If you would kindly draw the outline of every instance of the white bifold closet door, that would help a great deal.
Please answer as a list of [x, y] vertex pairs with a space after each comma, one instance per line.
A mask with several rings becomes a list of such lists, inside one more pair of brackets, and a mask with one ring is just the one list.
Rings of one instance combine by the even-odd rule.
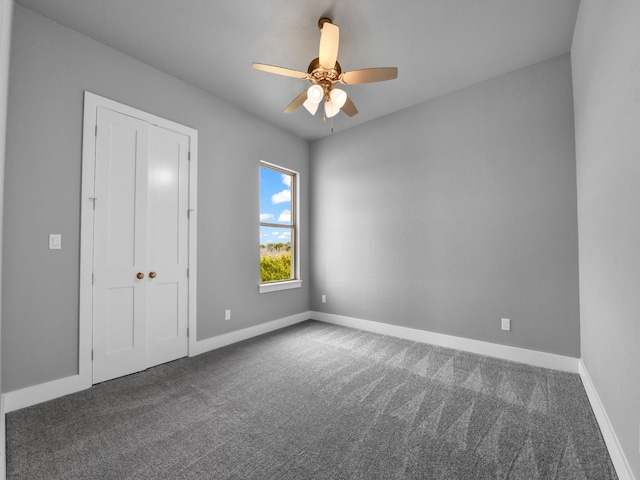
[[152, 125], [144, 121], [104, 108], [98, 108], [97, 117], [95, 182], [93, 308], [93, 384], [143, 370], [150, 367], [188, 355], [188, 257], [189, 137]]

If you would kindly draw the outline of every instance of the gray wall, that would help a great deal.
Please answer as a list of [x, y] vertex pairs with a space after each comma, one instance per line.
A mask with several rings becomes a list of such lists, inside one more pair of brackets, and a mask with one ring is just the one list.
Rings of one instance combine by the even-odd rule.
[[[301, 218], [308, 218], [307, 193], [309, 144], [220, 100], [17, 5], [15, 11], [9, 92], [5, 198], [2, 327], [3, 391], [11, 391], [77, 373], [81, 152], [83, 93], [84, 89], [199, 130], [198, 227], [198, 339], [202, 339], [309, 310], [308, 281], [299, 289], [260, 295], [258, 291], [259, 273], [259, 240], [258, 162], [262, 159], [302, 172]], [[302, 220], [302, 278], [308, 278], [308, 228]], [[48, 233], [61, 233], [63, 248], [59, 251], [47, 250]], [[224, 322], [224, 309], [232, 309], [232, 321]]]
[[572, 61], [574, 86], [580, 269], [581, 348], [583, 360], [636, 477], [640, 479], [640, 459], [638, 434], [640, 421], [640, 116], [640, 3], [635, 0], [612, 0], [608, 2], [582, 0], [572, 45]]
[[[11, 33], [13, 5], [13, 0], [0, 0], [0, 216], [2, 216], [3, 209], [4, 189], [5, 148], [6, 142], [6, 124], [8, 93], [8, 80]], [[4, 397], [0, 397], [0, 478], [4, 479], [6, 474], [5, 447], [5, 432]], [[0, 224], [0, 265], [1, 263], [2, 244], [3, 240], [1, 222]], [[1, 280], [0, 282], [0, 328], [2, 324], [1, 311], [2, 303]], [[0, 392], [2, 387], [2, 380], [0, 371]], [[0, 346], [0, 355], [2, 350]]]
[[[564, 355], [579, 357], [578, 263], [574, 136], [570, 58], [567, 54], [458, 91], [313, 143], [311, 155], [312, 305], [313, 310]], [[502, 316], [513, 320], [510, 334], [499, 330]], [[320, 303], [321, 294], [327, 294], [327, 304]]]

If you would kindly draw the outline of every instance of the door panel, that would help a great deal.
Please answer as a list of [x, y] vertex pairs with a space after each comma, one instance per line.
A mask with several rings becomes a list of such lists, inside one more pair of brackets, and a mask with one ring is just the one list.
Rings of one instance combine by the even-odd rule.
[[[107, 216], [106, 245], [108, 252], [107, 264], [111, 266], [132, 266], [136, 263], [135, 256], [136, 195], [137, 191], [136, 178], [136, 167], [138, 167], [138, 157], [141, 153], [138, 147], [138, 141], [141, 134], [139, 125], [131, 124], [129, 116], [122, 119], [111, 119], [113, 112], [105, 111], [101, 116], [103, 122], [109, 122], [101, 126], [109, 129], [109, 139], [104, 139], [103, 150], [104, 155], [98, 160], [101, 162], [98, 174], [105, 172], [108, 176], [107, 181], [101, 185], [101, 200], [105, 199], [106, 203], [104, 212]], [[112, 123], [118, 120], [128, 125]]]
[[[151, 132], [152, 137], [158, 141], [152, 147], [152, 157], [150, 167], [150, 194], [153, 198], [153, 222], [150, 226], [150, 230], [155, 236], [155, 260], [166, 265], [177, 265], [180, 261], [180, 211], [186, 207], [180, 204], [180, 192], [181, 169], [181, 163], [186, 164], [186, 158], [181, 159], [181, 146], [180, 144], [161, 137], [169, 136], [171, 132], [159, 132], [157, 129]], [[181, 212], [186, 215], [186, 211]]]
[[179, 283], [158, 283], [156, 286], [158, 298], [158, 308], [155, 322], [156, 332], [156, 341], [161, 342], [178, 338], [180, 334], [179, 327], [179, 322], [175, 321], [177, 317], [178, 319], [180, 306], [178, 302]]
[[148, 261], [149, 269], [157, 274], [156, 279], [150, 279], [148, 283], [149, 350], [149, 362], [153, 365], [181, 358], [188, 354], [188, 280], [187, 276], [188, 258], [188, 214], [189, 162], [188, 158], [189, 140], [187, 136], [151, 125], [150, 131], [149, 180]]
[[137, 272], [144, 272], [146, 268], [146, 251], [148, 140], [148, 125], [144, 122], [100, 107], [97, 111], [98, 136], [96, 140], [94, 237], [94, 277], [93, 300], [94, 327], [93, 348], [94, 352], [93, 379], [95, 383], [146, 369], [146, 314], [147, 282], [136, 277]]
[[106, 348], [106, 354], [108, 355], [132, 349], [135, 347], [135, 295], [133, 287], [116, 287], [107, 290], [106, 313], [106, 327], [107, 331]]

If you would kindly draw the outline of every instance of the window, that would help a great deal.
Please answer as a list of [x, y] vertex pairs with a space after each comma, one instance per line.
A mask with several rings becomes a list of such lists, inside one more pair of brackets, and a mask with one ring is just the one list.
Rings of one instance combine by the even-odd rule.
[[266, 162], [260, 162], [260, 292], [264, 293], [291, 288], [297, 288], [301, 286], [299, 275], [299, 255], [297, 245], [298, 234], [297, 223], [297, 195], [298, 173]]

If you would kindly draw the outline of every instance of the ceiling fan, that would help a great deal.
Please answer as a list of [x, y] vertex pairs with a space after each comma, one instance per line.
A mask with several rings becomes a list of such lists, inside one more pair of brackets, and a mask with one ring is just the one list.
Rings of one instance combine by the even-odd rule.
[[310, 81], [312, 85], [295, 98], [285, 109], [285, 113], [292, 112], [302, 105], [314, 116], [320, 104], [324, 99], [324, 110], [326, 118], [332, 118], [341, 110], [349, 116], [354, 116], [358, 111], [352, 101], [343, 90], [333, 87], [339, 82], [345, 85], [362, 84], [389, 80], [397, 78], [397, 67], [391, 67], [369, 68], [347, 72], [343, 72], [337, 60], [339, 44], [339, 27], [332, 23], [331, 19], [324, 17], [318, 21], [318, 27], [321, 32], [319, 51], [319, 57], [311, 61], [306, 72], [255, 62], [251, 64], [254, 69], [276, 74]]

